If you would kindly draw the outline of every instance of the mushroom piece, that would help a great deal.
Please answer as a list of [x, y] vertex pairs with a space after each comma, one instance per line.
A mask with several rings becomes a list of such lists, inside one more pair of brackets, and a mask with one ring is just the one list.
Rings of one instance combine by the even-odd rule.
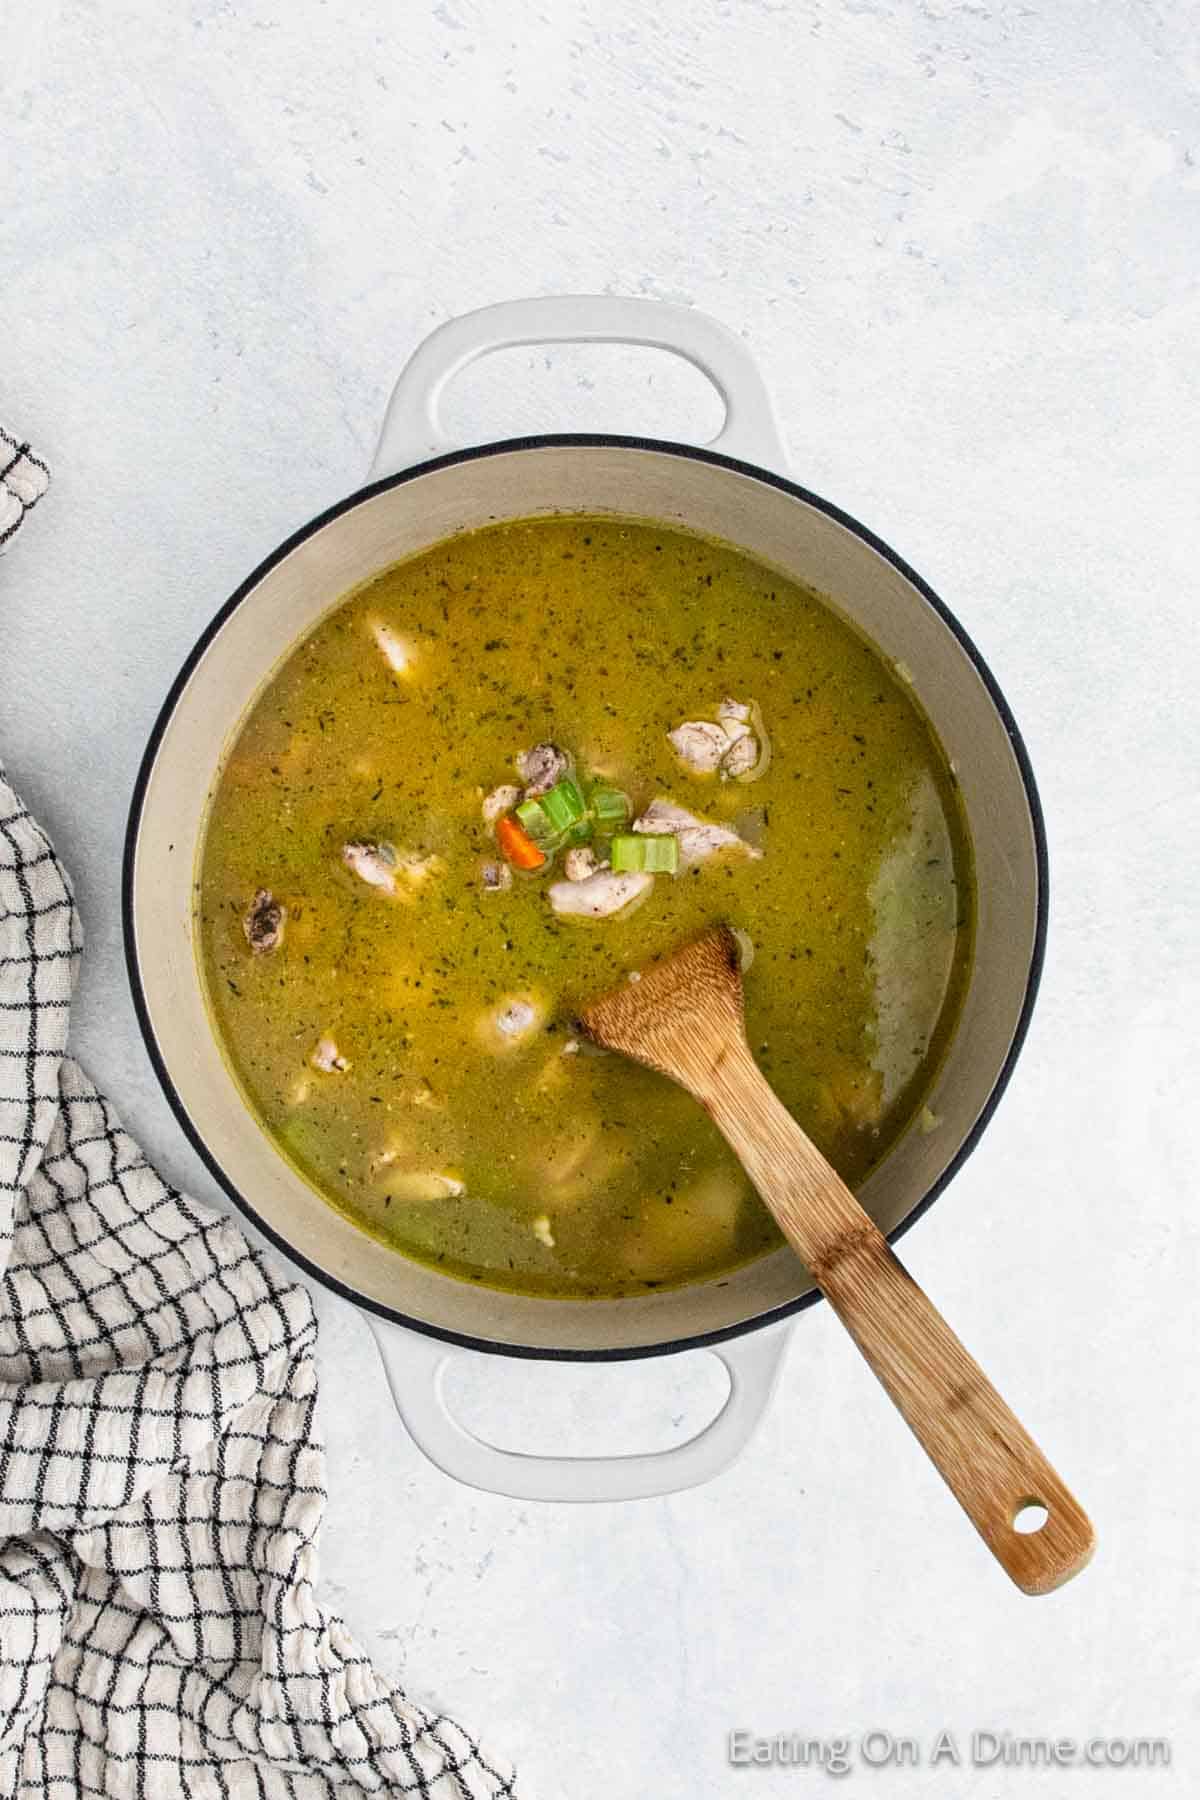
[[350, 1063], [340, 1052], [334, 1038], [324, 1034], [318, 1041], [310, 1055], [309, 1061], [314, 1068], [324, 1073], [345, 1073], [350, 1069]]
[[255, 891], [250, 907], [243, 918], [243, 928], [248, 944], [254, 954], [264, 954], [275, 950], [283, 940], [287, 909], [266, 888]]
[[525, 786], [526, 796], [531, 798], [539, 796], [551, 788], [571, 770], [571, 759], [553, 743], [539, 743], [528, 751], [521, 753], [516, 759], [516, 766]]
[[511, 887], [513, 878], [511, 868], [504, 862], [486, 861], [481, 865], [480, 879], [483, 890], [489, 892], [503, 892]]

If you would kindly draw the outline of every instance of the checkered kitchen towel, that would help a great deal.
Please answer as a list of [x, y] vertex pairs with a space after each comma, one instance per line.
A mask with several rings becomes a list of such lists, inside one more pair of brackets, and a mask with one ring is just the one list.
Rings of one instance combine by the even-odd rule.
[[[423, 1800], [491, 1800], [514, 1794], [512, 1780], [457, 1723], [419, 1708], [375, 1673], [344, 1627], [315, 1602], [316, 1540], [325, 1499], [322, 1449], [314, 1427], [316, 1324], [309, 1296], [253, 1253], [237, 1229], [163, 1183], [65, 1047], [81, 930], [67, 875], [49, 843], [0, 773], [0, 1793], [60, 1800], [140, 1796], [309, 1800], [385, 1793]], [[46, 486], [45, 466], [0, 432], [0, 537], [12, 535]]]

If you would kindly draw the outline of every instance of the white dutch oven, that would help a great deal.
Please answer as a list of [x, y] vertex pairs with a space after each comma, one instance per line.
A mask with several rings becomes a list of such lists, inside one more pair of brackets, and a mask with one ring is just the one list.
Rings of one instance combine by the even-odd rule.
[[[712, 319], [680, 307], [601, 296], [507, 302], [449, 322], [418, 347], [394, 390], [367, 486], [298, 531], [252, 574], [207, 627], [172, 688], [153, 731], [133, 797], [126, 852], [124, 924], [133, 991], [151, 1056], [182, 1125], [216, 1177], [261, 1230], [310, 1274], [368, 1310], [399, 1410], [417, 1443], [437, 1465], [468, 1484], [528, 1499], [607, 1500], [665, 1493], [708, 1480], [740, 1453], [762, 1414], [780, 1364], [791, 1317], [819, 1297], [794, 1255], [784, 1248], [725, 1278], [628, 1299], [579, 1302], [525, 1297], [465, 1284], [389, 1251], [328, 1206], [279, 1154], [246, 1107], [209, 1027], [193, 950], [192, 885], [208, 796], [222, 751], [262, 685], [293, 644], [357, 583], [457, 532], [497, 520], [582, 511], [657, 519], [724, 539], [818, 591], [906, 670], [956, 769], [973, 836], [980, 898], [975, 961], [962, 1017], [930, 1100], [940, 1128], [906, 1135], [860, 1189], [862, 1201], [894, 1240], [930, 1204], [975, 1144], [1005, 1084], [1024, 1035], [1040, 969], [1046, 914], [1045, 845], [1032, 773], [1008, 706], [977, 651], [943, 603], [898, 557], [858, 523], [780, 475], [785, 459], [764, 383], [740, 341]], [[689, 1442], [648, 1455], [573, 1458], [531, 1456], [500, 1450], [471, 1435], [449, 1412], [442, 1383], [448, 1361], [471, 1351], [563, 1360], [632, 1358], [707, 1346], [727, 1367], [731, 1389], [721, 1413]], [[439, 427], [439, 397], [450, 378], [473, 360], [504, 346], [581, 341], [635, 343], [676, 353], [707, 375], [726, 403], [723, 428], [706, 448], [615, 436], [541, 436], [455, 451]]]

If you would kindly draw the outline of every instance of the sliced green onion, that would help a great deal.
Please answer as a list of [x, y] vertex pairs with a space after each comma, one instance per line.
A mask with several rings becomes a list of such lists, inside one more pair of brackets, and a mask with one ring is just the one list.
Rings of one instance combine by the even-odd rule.
[[610, 850], [611, 865], [614, 872], [676, 873], [679, 865], [679, 849], [677, 837], [673, 834], [622, 834], [612, 838]]
[[556, 832], [564, 831], [584, 817], [586, 809], [582, 793], [577, 783], [572, 778], [564, 778], [540, 797], [540, 804], [550, 822], [551, 828]]
[[585, 844], [591, 841], [593, 836], [593, 824], [590, 818], [585, 816], [577, 821], [564, 832], [561, 841], [564, 847], [573, 847]]
[[618, 828], [627, 822], [632, 812], [628, 796], [620, 790], [609, 787], [595, 787], [590, 794], [590, 808], [599, 830], [603, 832]]
[[534, 798], [523, 802], [515, 808], [516, 815], [523, 828], [538, 845], [543, 847], [555, 837], [556, 829], [540, 799]]

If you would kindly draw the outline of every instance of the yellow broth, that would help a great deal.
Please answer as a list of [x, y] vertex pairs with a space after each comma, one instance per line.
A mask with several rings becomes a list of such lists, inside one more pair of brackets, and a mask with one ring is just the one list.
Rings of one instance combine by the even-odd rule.
[[[580, 1297], [631, 1293], [716, 1276], [778, 1244], [776, 1228], [706, 1115], [671, 1083], [618, 1058], [573, 1048], [572, 1016], [581, 1004], [716, 920], [730, 921], [755, 947], [745, 982], [750, 1042], [779, 1095], [851, 1185], [860, 1182], [916, 1117], [953, 1028], [969, 967], [973, 909], [969, 845], [951, 769], [903, 679], [819, 597], [728, 546], [650, 523], [569, 516], [496, 525], [443, 542], [351, 594], [290, 653], [261, 692], [229, 750], [212, 796], [198, 877], [199, 947], [214, 1026], [249, 1103], [273, 1139], [329, 1203], [394, 1249], [460, 1277], [530, 1293]], [[485, 891], [479, 868], [497, 853], [481, 797], [514, 775], [515, 755], [543, 740], [569, 749], [582, 772], [610, 775], [640, 808], [658, 795], [739, 830], [763, 850], [656, 877], [651, 893], [628, 917], [557, 919], [545, 891], [562, 870], [517, 875], [507, 892]], [[724, 696], [757, 701], [773, 753], [767, 773], [748, 785], [683, 770], [665, 735], [685, 719], [711, 719]], [[385, 841], [432, 862], [428, 876], [395, 899], [357, 879], [340, 854], [347, 840]], [[283, 942], [269, 954], [252, 953], [242, 921], [260, 888], [287, 908]], [[530, 1039], [501, 1048], [495, 1012], [515, 996], [545, 1011]], [[379, 651], [381, 624], [412, 656], [399, 674]], [[323, 1073], [310, 1060], [324, 1036], [350, 1066]], [[414, 1170], [442, 1192], [414, 1199]]]

